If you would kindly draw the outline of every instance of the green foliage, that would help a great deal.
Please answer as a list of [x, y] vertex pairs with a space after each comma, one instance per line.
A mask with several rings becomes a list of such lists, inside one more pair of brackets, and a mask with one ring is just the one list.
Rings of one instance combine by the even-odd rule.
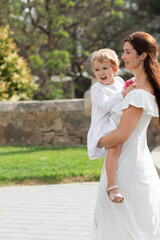
[[7, 27], [1, 27], [0, 30], [0, 100], [8, 100], [12, 101], [23, 100], [27, 100], [31, 99], [33, 92], [33, 91], [37, 89], [37, 85], [35, 85], [32, 81], [32, 77], [29, 69], [26, 62], [23, 58], [19, 56], [18, 51], [15, 44], [14, 44], [11, 36], [13, 32], [10, 32], [9, 26], [5, 26]]
[[67, 1], [69, 0], [65, 1], [67, 2], [67, 6], [70, 7], [74, 7], [75, 5], [76, 4], [72, 1]]
[[124, 1], [122, 0], [115, 0], [115, 4], [120, 7], [124, 6]]
[[119, 11], [112, 10], [111, 12], [111, 16], [118, 19], [118, 20], [123, 19], [123, 13]]
[[[73, 76], [76, 80], [75, 86], [77, 86], [76, 92], [79, 92], [82, 96], [87, 87], [85, 78], [82, 75], [82, 71], [81, 66], [88, 56], [90, 55], [91, 51], [96, 50], [103, 43], [104, 35], [101, 39], [103, 26], [107, 27], [108, 24], [106, 20], [115, 15], [113, 18], [118, 21], [120, 17], [120, 11], [123, 0], [88, 0], [79, 1], [65, 0], [61, 0], [49, 1], [45, 0], [19, 1], [10, 0], [10, 4], [3, 3], [3, 8], [6, 14], [3, 18], [3, 22], [8, 21], [16, 33], [15, 38], [22, 50], [22, 52], [25, 52], [25, 56], [30, 62], [33, 73], [39, 75], [41, 88], [45, 92], [46, 96], [49, 96], [48, 89], [48, 81], [46, 84], [46, 79], [51, 79], [51, 75], [58, 75], [62, 73]], [[110, 11], [115, 9], [115, 12], [106, 18], [106, 14]], [[97, 26], [96, 22], [99, 22], [100, 25]], [[14, 8], [14, 3], [16, 4], [16, 8]], [[96, 38], [101, 38], [100, 41]], [[78, 50], [80, 46], [82, 48]], [[77, 73], [79, 76], [77, 79]], [[83, 85], [82, 82], [82, 77], [83, 79]]]
[[55, 36], [68, 38], [69, 36], [68, 32], [67, 32], [63, 30], [58, 30], [60, 31], [55, 31], [54, 34]]
[[59, 72], [59, 73], [63, 71], [68, 67], [70, 62], [69, 53], [65, 50], [54, 50], [51, 52], [46, 52], [45, 55], [47, 57], [48, 61], [46, 63], [47, 68], [50, 70], [54, 69], [55, 73]]
[[43, 59], [38, 55], [34, 55], [34, 54], [30, 56], [29, 55], [29, 59], [34, 66], [35, 73], [36, 72], [37, 72], [43, 67], [44, 63]]
[[54, 100], [57, 99], [64, 99], [65, 97], [65, 95], [62, 87], [62, 83], [60, 82], [56, 82], [58, 83], [54, 83], [54, 91], [51, 92], [50, 97], [50, 98]]
[[81, 67], [92, 52], [98, 49], [107, 47], [115, 50], [120, 57], [122, 52], [123, 38], [132, 32], [137, 31], [146, 31], [156, 36], [156, 39], [160, 39], [159, 20], [160, 0], [106, 0], [56, 0], [52, 1], [44, 0], [20, 1], [16, 0], [7, 0], [0, 3], [0, 22], [3, 24], [9, 24], [15, 33], [14, 38], [20, 49], [23, 56], [28, 60], [34, 74], [38, 75], [40, 82], [40, 88], [49, 98], [48, 86], [51, 82], [51, 76], [62, 74], [71, 76], [75, 79], [76, 93], [76, 97], [82, 97], [85, 90], [87, 90], [86, 79], [83, 75], [83, 71]]

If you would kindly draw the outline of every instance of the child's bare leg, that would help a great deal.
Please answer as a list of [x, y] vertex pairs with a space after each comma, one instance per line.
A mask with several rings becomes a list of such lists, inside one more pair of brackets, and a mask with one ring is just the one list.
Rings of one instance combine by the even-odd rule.
[[[121, 150], [121, 146], [115, 146], [117, 147], [113, 147], [108, 149], [108, 153], [105, 163], [107, 175], [108, 182], [108, 186], [107, 186], [108, 188], [112, 186], [116, 185], [116, 173], [117, 165]], [[110, 190], [109, 193], [112, 194], [117, 193], [115, 194], [119, 193], [119, 191], [116, 187], [116, 189]], [[116, 197], [116, 201], [122, 201], [122, 198], [120, 197]]]

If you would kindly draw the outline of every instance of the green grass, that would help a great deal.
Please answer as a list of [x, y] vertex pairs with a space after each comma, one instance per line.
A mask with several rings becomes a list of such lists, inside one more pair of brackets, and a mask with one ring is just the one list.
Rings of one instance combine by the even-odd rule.
[[93, 160], [89, 160], [86, 147], [55, 147], [33, 146], [0, 146], [0, 185], [25, 184], [40, 184], [47, 183], [49, 184], [54, 183], [76, 181], [98, 181], [103, 163], [103, 159]]

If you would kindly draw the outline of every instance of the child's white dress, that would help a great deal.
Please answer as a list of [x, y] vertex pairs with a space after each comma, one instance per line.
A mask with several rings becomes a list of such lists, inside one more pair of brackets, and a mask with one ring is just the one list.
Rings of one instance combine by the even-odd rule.
[[97, 148], [98, 143], [101, 138], [117, 128], [116, 124], [111, 117], [111, 111], [113, 107], [123, 99], [122, 91], [124, 84], [124, 80], [120, 77], [116, 76], [114, 79], [114, 84], [110, 85], [105, 85], [98, 82], [94, 84], [91, 88], [91, 97], [92, 107], [91, 124], [90, 128], [88, 132], [87, 141], [88, 155], [90, 159], [95, 159], [103, 157], [106, 153], [106, 149], [104, 148]]

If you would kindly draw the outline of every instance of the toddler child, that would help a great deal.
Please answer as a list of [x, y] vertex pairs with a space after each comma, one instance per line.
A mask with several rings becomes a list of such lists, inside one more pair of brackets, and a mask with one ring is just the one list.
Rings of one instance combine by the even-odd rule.
[[[88, 132], [87, 141], [88, 154], [90, 159], [95, 159], [100, 158], [106, 154], [106, 148], [98, 148], [97, 145], [101, 138], [117, 128], [116, 124], [111, 117], [111, 111], [114, 106], [125, 97], [125, 95], [132, 89], [128, 88], [122, 92], [124, 86], [124, 82], [122, 78], [114, 75], [117, 73], [119, 65], [119, 60], [114, 50], [108, 49], [100, 49], [94, 53], [91, 62], [92, 69], [98, 82], [95, 83], [91, 88], [92, 115], [91, 116], [91, 124], [90, 128]], [[108, 154], [105, 162], [108, 184], [106, 191], [109, 197], [113, 202], [117, 202], [119, 203], [124, 201], [124, 199], [119, 192], [116, 183], [116, 171], [118, 159], [121, 151], [121, 146], [115, 146], [117, 147], [108, 148]]]

